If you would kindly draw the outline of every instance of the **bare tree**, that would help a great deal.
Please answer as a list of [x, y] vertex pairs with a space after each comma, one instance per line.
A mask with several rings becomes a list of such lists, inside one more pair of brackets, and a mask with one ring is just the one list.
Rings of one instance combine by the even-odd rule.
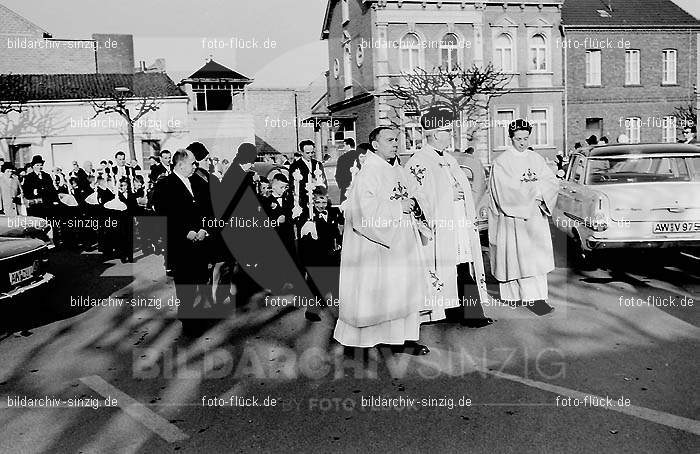
[[685, 105], [675, 107], [673, 114], [678, 120], [677, 124], [678, 128], [682, 130], [687, 127], [691, 127], [696, 125], [697, 121], [697, 112], [696, 108], [692, 102], [689, 102]]
[[[143, 93], [135, 94], [129, 87], [116, 87], [112, 92], [108, 98], [92, 98], [89, 101], [95, 112], [92, 119], [101, 114], [117, 113], [126, 121], [130, 161], [136, 160], [136, 155], [134, 141], [134, 125], [145, 115], [150, 112], [160, 109], [162, 103], [159, 100], [160, 96], [153, 93], [141, 94]], [[138, 103], [133, 106], [134, 101]]]
[[[509, 92], [505, 88], [513, 77], [496, 69], [491, 63], [484, 67], [474, 65], [465, 69], [456, 64], [451, 70], [439, 65], [430, 71], [418, 67], [411, 73], [402, 73], [401, 82], [390, 85], [386, 92], [390, 97], [387, 103], [395, 109], [398, 119], [402, 116], [400, 111], [418, 113], [432, 107], [444, 107], [452, 111], [455, 118], [463, 119], [460, 123], [471, 125], [470, 137], [478, 130], [491, 99]], [[454, 135], [461, 134], [461, 129], [455, 128]]]
[[8, 99], [0, 99], [0, 115], [6, 115], [12, 112], [22, 113], [26, 104], [28, 101], [28, 94], [20, 87], [18, 87], [16, 82], [11, 80], [10, 74], [0, 74], [0, 97]]

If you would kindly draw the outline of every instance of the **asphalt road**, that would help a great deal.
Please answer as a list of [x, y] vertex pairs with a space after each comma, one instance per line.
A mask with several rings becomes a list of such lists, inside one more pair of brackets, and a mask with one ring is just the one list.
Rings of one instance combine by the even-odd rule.
[[[663, 261], [652, 257], [619, 257], [610, 268], [578, 273], [567, 266], [565, 243], [557, 237], [555, 243], [557, 269], [549, 275], [550, 301], [557, 311], [539, 319], [525, 308], [487, 307], [485, 312], [498, 320], [493, 326], [473, 331], [448, 322], [423, 326], [420, 337], [432, 350], [425, 358], [373, 350], [363, 357], [347, 355], [331, 338], [334, 324], [333, 309], [324, 310], [321, 323], [307, 323], [300, 308], [272, 306], [254, 298], [194, 343], [180, 337], [180, 326], [167, 302], [173, 293], [172, 282], [164, 276], [161, 256], [142, 257], [133, 265], [101, 261], [100, 256], [52, 252], [58, 283], [51, 293], [10, 314], [11, 329], [0, 341], [0, 452], [277, 452], [283, 450], [326, 452], [490, 452], [539, 453], [588, 452], [673, 453], [698, 452], [700, 429], [698, 410], [699, 285], [698, 260], [679, 255]], [[144, 297], [140, 307], [70, 308], [71, 297]], [[17, 408], [15, 398], [57, 398], [58, 407]], [[671, 302], [677, 307], [654, 307], [645, 301]]]

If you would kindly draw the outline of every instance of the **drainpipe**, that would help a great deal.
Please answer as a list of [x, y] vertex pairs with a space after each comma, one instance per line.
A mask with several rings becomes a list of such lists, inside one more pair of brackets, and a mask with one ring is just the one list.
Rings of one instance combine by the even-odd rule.
[[559, 26], [562, 37], [563, 51], [563, 74], [564, 96], [563, 106], [564, 132], [564, 137], [563, 152], [564, 156], [568, 156], [568, 82], [568, 78], [567, 51], [565, 27], [561, 25]]
[[299, 141], [299, 126], [298, 107], [297, 94], [295, 89], [294, 94], [294, 101], [295, 123], [295, 127], [296, 139], [295, 150], [296, 152], [296, 147], [298, 147]]

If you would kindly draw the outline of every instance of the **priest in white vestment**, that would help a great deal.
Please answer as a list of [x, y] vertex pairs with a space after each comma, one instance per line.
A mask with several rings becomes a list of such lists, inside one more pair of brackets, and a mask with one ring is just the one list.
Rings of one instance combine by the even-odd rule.
[[422, 255], [421, 241], [430, 241], [419, 233], [418, 222], [419, 212], [416, 201], [408, 191], [409, 177], [397, 161], [397, 131], [390, 127], [380, 127], [371, 132], [369, 140], [375, 152], [369, 152], [361, 169], [355, 176], [348, 192], [345, 207], [345, 220], [340, 269], [339, 316], [333, 336], [342, 345], [350, 347], [371, 347], [381, 344], [392, 344], [395, 351], [421, 355], [429, 352], [428, 348], [415, 342], [419, 339], [419, 313], [428, 291], [427, 265]]
[[526, 121], [519, 119], [509, 125], [510, 146], [494, 160], [489, 185], [490, 196], [489, 217], [489, 235], [491, 268], [494, 276], [499, 282], [501, 299], [515, 305], [524, 304], [537, 315], [544, 315], [554, 310], [546, 301], [548, 297], [547, 274], [554, 269], [553, 251], [548, 220], [556, 202], [559, 183], [553, 172], [539, 154], [526, 148], [532, 128]]
[[[488, 299], [479, 235], [475, 223], [476, 214], [469, 181], [454, 157], [446, 151], [451, 142], [451, 129], [455, 120], [453, 113], [446, 108], [431, 108], [420, 118], [426, 144], [410, 158], [405, 166], [413, 178], [413, 191], [433, 233], [434, 240], [424, 247], [431, 275], [431, 294], [425, 304], [422, 321], [440, 320], [446, 318], [445, 309], [464, 307], [463, 315], [459, 317], [462, 324], [472, 327], [482, 327], [494, 323], [492, 319], [485, 317], [482, 306]], [[475, 285], [477, 291], [465, 296], [465, 287]], [[471, 283], [466, 279], [471, 274]]]

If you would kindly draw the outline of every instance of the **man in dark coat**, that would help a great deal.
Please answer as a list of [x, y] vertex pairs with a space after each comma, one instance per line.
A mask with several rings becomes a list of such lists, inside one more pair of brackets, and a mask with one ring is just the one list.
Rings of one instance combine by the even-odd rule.
[[124, 151], [118, 151], [115, 155], [115, 163], [116, 165], [112, 167], [112, 174], [114, 178], [115, 183], [118, 185], [120, 181], [125, 177], [130, 191], [131, 189], [132, 181], [135, 174], [133, 169], [126, 165], [126, 157]]
[[[299, 143], [299, 149], [301, 152], [301, 157], [292, 163], [289, 168], [290, 182], [290, 188], [293, 196], [298, 197], [299, 205], [302, 209], [307, 209], [309, 199], [306, 185], [310, 178], [326, 187], [328, 186], [324, 168], [322, 163], [313, 158], [315, 147], [314, 141], [306, 140]], [[299, 195], [295, 194], [295, 183], [297, 180], [296, 173], [297, 169], [299, 172], [298, 185]]]
[[27, 211], [29, 216], [34, 216], [46, 218], [52, 216], [54, 204], [58, 202], [58, 196], [50, 175], [43, 171], [44, 161], [41, 156], [35, 155], [31, 162], [31, 171], [24, 178], [22, 187], [24, 195], [28, 203]]
[[174, 154], [174, 172], [162, 179], [156, 190], [163, 193], [157, 198], [157, 214], [167, 217], [167, 243], [169, 259], [173, 268], [177, 296], [179, 300], [178, 317], [183, 325], [183, 333], [188, 336], [199, 334], [208, 327], [208, 322], [204, 320], [201, 301], [198, 308], [194, 308], [197, 286], [206, 284], [208, 275], [206, 252], [206, 241], [209, 234], [206, 228], [206, 209], [195, 196], [191, 178], [195, 169], [195, 160], [191, 152], [181, 149]]
[[343, 154], [338, 157], [336, 167], [335, 178], [340, 190], [340, 204], [346, 199], [346, 192], [352, 180], [353, 175], [351, 170], [354, 166], [358, 171], [361, 166], [358, 159], [361, 154], [366, 151], [359, 147], [355, 150], [355, 144], [353, 138], [349, 138], [344, 141], [346, 149]]

